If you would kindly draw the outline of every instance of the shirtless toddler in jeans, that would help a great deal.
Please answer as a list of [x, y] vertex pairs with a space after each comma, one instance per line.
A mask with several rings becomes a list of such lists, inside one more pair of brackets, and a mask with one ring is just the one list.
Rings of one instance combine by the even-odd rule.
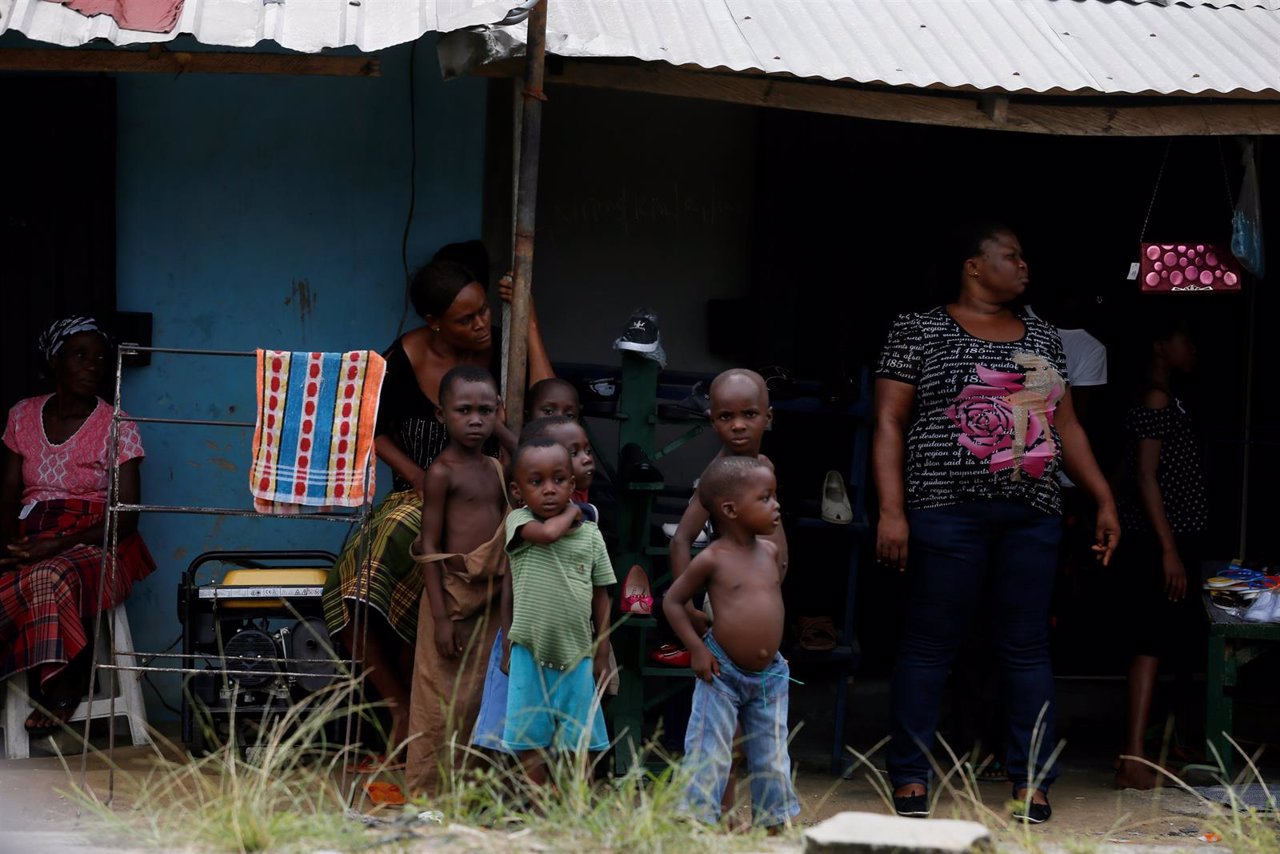
[[[735, 729], [741, 723], [752, 797], [753, 823], [778, 830], [800, 811], [792, 783], [787, 743], [789, 668], [779, 651], [785, 617], [776, 544], [766, 539], [781, 524], [775, 477], [770, 467], [753, 457], [724, 457], [714, 460], [700, 479], [698, 497], [714, 521], [719, 537], [698, 555], [670, 588], [662, 606], [671, 625], [691, 653], [691, 664], [697, 679], [686, 736], [684, 766], [690, 783], [681, 807], [703, 822], [718, 822], [721, 811], [721, 796], [729, 776]], [[685, 604], [705, 587], [715, 613], [714, 628], [701, 638], [692, 623]]]

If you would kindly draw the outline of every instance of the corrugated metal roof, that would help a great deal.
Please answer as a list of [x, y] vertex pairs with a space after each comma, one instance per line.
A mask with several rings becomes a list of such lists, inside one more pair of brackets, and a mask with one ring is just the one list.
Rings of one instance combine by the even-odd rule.
[[178, 24], [172, 33], [152, 33], [122, 29], [107, 15], [88, 17], [49, 0], [0, 0], [0, 33], [15, 29], [36, 40], [64, 46], [79, 46], [99, 38], [120, 45], [169, 41], [181, 34], [190, 34], [203, 44], [248, 48], [268, 39], [288, 49], [310, 53], [333, 47], [354, 46], [368, 53], [417, 39], [425, 32], [445, 32], [499, 21], [521, 0], [186, 0]]
[[[1018, 92], [1087, 91], [1110, 94], [1280, 92], [1280, 0], [549, 0], [548, 49], [562, 56], [592, 58], [621, 57], [812, 78], [917, 87], [937, 86]], [[178, 33], [190, 33], [205, 44], [248, 46], [270, 39], [289, 49], [311, 52], [350, 44], [369, 52], [416, 38], [426, 31], [446, 32], [501, 20], [514, 0], [188, 0], [174, 34], [152, 34], [121, 30], [106, 16], [87, 18], [48, 0], [0, 0], [0, 29], [17, 29], [34, 39], [72, 46], [99, 38], [120, 44], [169, 40]], [[486, 30], [492, 53], [510, 53], [523, 39], [522, 28]]]
[[[1209, 3], [1166, 5], [1159, 0], [790, 0], [611, 0], [607, 2], [551, 0], [547, 50], [562, 56], [585, 58], [631, 57], [713, 68], [788, 74], [799, 77], [916, 87], [937, 86], [1015, 92], [1088, 91], [1107, 94], [1176, 93], [1207, 95], [1235, 92], [1280, 92], [1280, 12], [1271, 10], [1280, 0], [1217, 7]], [[523, 41], [524, 33], [518, 28], [511, 33], [490, 31], [491, 53], [501, 55]]]
[[1280, 0], [1130, 0], [1130, 2], [1141, 3], [1151, 3], [1164, 6], [1182, 5], [1190, 7], [1205, 6], [1213, 8], [1225, 8], [1229, 7], [1244, 8], [1259, 7], [1275, 11], [1280, 9]]

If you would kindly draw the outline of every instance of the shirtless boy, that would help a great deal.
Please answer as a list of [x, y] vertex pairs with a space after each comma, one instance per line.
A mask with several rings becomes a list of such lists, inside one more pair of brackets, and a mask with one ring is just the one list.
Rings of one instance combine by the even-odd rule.
[[[773, 414], [764, 377], [754, 371], [739, 368], [724, 371], [713, 380], [709, 392], [709, 418], [722, 447], [715, 459], [739, 456], [757, 459], [772, 469], [772, 463], [761, 451], [763, 436], [772, 421]], [[686, 508], [670, 544], [670, 559], [673, 578], [679, 578], [692, 558], [692, 544], [703, 530], [711, 516], [695, 496]], [[767, 536], [777, 548], [780, 571], [784, 579], [788, 569], [789, 551], [784, 528], [780, 525]], [[726, 812], [733, 808], [736, 793], [735, 782], [739, 769], [740, 755], [736, 757], [723, 792], [722, 809]], [[705, 612], [698, 610], [691, 601], [686, 607], [695, 628], [701, 635], [711, 626], [713, 608]]]
[[[743, 369], [729, 369], [713, 379], [709, 392], [710, 404], [708, 414], [713, 428], [722, 446], [714, 460], [737, 456], [755, 458], [772, 470], [772, 463], [761, 451], [762, 438], [773, 418], [765, 379], [754, 371]], [[680, 578], [692, 558], [692, 544], [712, 515], [695, 497], [686, 508], [670, 544], [670, 557], [673, 578]], [[784, 529], [779, 525], [768, 536], [777, 548], [780, 571], [784, 578], [788, 568], [789, 550]], [[710, 619], [691, 604], [688, 608], [695, 627], [704, 632], [710, 624]]]
[[[750, 779], [754, 823], [772, 830], [784, 826], [800, 809], [791, 781], [787, 739], [789, 667], [778, 651], [783, 632], [784, 608], [781, 593], [782, 576], [776, 544], [766, 538], [780, 528], [780, 509], [776, 496], [776, 480], [770, 467], [753, 456], [728, 457], [715, 459], [703, 475], [698, 490], [699, 501], [715, 523], [718, 538], [699, 554], [670, 588], [663, 605], [668, 621], [691, 653], [692, 667], [697, 678], [686, 736], [684, 768], [690, 779], [682, 808], [700, 820], [714, 823], [720, 819], [721, 799], [730, 770], [735, 729], [740, 725]], [[701, 637], [685, 609], [692, 596], [705, 587], [713, 607], [716, 626]]]
[[[408, 750], [408, 779], [412, 789], [434, 791], [438, 786], [441, 761], [438, 753], [456, 731], [469, 733], [477, 715], [483, 687], [485, 657], [500, 626], [499, 598], [506, 565], [500, 533], [507, 508], [502, 469], [497, 460], [483, 453], [483, 447], [497, 427], [499, 402], [495, 381], [482, 367], [460, 366], [449, 371], [441, 381], [439, 417], [444, 423], [450, 440], [428, 469], [424, 479], [423, 525], [416, 558], [422, 566], [424, 584], [409, 725], [415, 736]], [[451, 598], [445, 596], [444, 572], [475, 580], [450, 587]]]

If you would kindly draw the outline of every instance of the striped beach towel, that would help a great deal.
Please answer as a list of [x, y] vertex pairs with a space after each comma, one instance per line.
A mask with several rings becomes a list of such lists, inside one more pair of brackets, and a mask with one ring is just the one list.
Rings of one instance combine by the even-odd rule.
[[253, 442], [250, 484], [256, 510], [263, 513], [286, 514], [318, 509], [360, 506], [373, 495], [376, 463], [373, 454], [375, 423], [386, 361], [375, 351], [354, 351], [346, 353], [292, 352], [257, 350], [257, 416]]

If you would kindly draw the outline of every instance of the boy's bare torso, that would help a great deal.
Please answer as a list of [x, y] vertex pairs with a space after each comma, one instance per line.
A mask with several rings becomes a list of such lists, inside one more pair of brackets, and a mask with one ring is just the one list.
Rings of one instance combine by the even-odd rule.
[[715, 616], [713, 632], [715, 640], [734, 664], [746, 670], [761, 671], [773, 661], [781, 642], [784, 624], [784, 610], [777, 548], [771, 537], [755, 539], [753, 547], [741, 547], [723, 540], [714, 541], [698, 559], [713, 560], [713, 569], [706, 583]]
[[492, 459], [485, 455], [447, 456], [447, 449], [438, 460], [448, 467], [449, 483], [443, 523], [442, 550], [453, 553], [466, 554], [490, 540], [503, 520], [505, 504], [505, 489]]

